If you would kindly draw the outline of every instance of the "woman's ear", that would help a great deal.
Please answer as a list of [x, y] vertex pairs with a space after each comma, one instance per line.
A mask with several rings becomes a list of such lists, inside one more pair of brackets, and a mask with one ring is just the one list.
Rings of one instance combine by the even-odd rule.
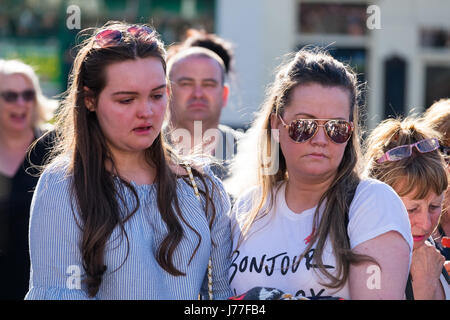
[[83, 88], [85, 95], [84, 102], [86, 107], [90, 112], [94, 112], [95, 110], [95, 100], [94, 96], [92, 92], [88, 87], [84, 86]]

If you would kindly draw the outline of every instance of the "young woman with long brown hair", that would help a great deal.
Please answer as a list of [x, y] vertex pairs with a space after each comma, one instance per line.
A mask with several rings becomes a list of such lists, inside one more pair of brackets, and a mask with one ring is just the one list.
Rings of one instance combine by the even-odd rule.
[[[30, 244], [32, 275], [27, 299], [197, 299], [199, 294], [220, 299], [230, 295], [227, 279], [230, 251], [229, 200], [219, 180], [194, 162], [186, 165], [168, 147], [160, 132], [169, 96], [169, 87], [166, 75], [165, 50], [155, 31], [143, 25], [129, 25], [122, 23], [109, 23], [89, 37], [79, 51], [74, 62], [70, 87], [56, 126], [58, 142], [54, 157], [41, 176], [33, 199], [30, 224]], [[211, 271], [212, 283], [208, 282], [207, 270]], [[213, 268], [208, 268], [209, 257]]]
[[[389, 186], [375, 180], [361, 179], [358, 164], [360, 149], [359, 143], [358, 90], [357, 78], [353, 71], [324, 52], [302, 49], [287, 63], [281, 66], [260, 113], [238, 151], [234, 174], [230, 180], [225, 182], [231, 192], [254, 185], [252, 190], [241, 195], [232, 209], [233, 254], [230, 275], [230, 284], [236, 295], [258, 286], [277, 288], [296, 297], [311, 297], [337, 296], [346, 299], [403, 299], [405, 290], [412, 247], [412, 241], [406, 210], [400, 199]], [[259, 157], [252, 161], [250, 157], [255, 154]]]

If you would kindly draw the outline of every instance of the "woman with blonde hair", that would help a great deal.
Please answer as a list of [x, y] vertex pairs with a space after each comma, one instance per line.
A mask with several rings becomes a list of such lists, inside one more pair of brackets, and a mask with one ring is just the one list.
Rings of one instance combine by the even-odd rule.
[[401, 198], [408, 212], [414, 244], [410, 274], [412, 282], [413, 295], [415, 299], [431, 299], [435, 300], [450, 299], [450, 287], [445, 279], [444, 258], [435, 247], [431, 236], [438, 224], [441, 214], [445, 191], [448, 185], [448, 179], [444, 160], [438, 149], [440, 134], [414, 117], [410, 117], [403, 120], [397, 119], [389, 119], [384, 121], [373, 130], [366, 141], [366, 174], [370, 177], [375, 178], [386, 183], [392, 187]]
[[[440, 149], [446, 159], [447, 165], [447, 172], [450, 172], [449, 159], [450, 161], [450, 99], [441, 99], [428, 108], [424, 114], [422, 119], [426, 125], [438, 130], [442, 135], [440, 143], [441, 144]], [[450, 191], [447, 190], [445, 198], [443, 211], [436, 233], [435, 241], [437, 246], [446, 259], [446, 260], [450, 260], [450, 248], [443, 246], [441, 241], [443, 237], [450, 237]], [[449, 266], [448, 270], [450, 270]]]
[[37, 177], [32, 175], [34, 165], [42, 165], [46, 154], [51, 145], [50, 136], [39, 141], [28, 155], [27, 153], [34, 141], [42, 136], [49, 127], [45, 122], [51, 118], [56, 102], [45, 97], [41, 90], [38, 77], [32, 67], [18, 60], [0, 60], [0, 299], [23, 299], [28, 288], [29, 272], [30, 266], [28, 248], [28, 230], [29, 210], [34, 188], [37, 182]]
[[[245, 148], [239, 147], [233, 175], [228, 184], [230, 193], [236, 186], [235, 195], [250, 186], [251, 190], [240, 194], [232, 210], [233, 254], [230, 272], [230, 284], [236, 296], [256, 287], [276, 288], [295, 297], [321, 298], [331, 296], [347, 299], [403, 299], [407, 280], [412, 242], [406, 211], [400, 199], [388, 185], [374, 180], [360, 178], [358, 163], [360, 149], [359, 142], [358, 87], [356, 75], [351, 69], [324, 52], [302, 49], [288, 62], [281, 66], [269, 90], [266, 101], [243, 143]], [[369, 277], [374, 273], [377, 280], [372, 283]], [[241, 173], [238, 168], [242, 168], [250, 174]]]

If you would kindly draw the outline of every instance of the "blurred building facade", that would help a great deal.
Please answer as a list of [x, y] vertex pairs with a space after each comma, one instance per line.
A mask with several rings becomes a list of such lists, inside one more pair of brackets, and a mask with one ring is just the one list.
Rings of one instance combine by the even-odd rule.
[[78, 45], [84, 38], [78, 34], [82, 29], [99, 27], [109, 20], [125, 21], [131, 23], [145, 23], [154, 26], [158, 31], [166, 44], [177, 42], [188, 27], [202, 28], [210, 32], [214, 31], [215, 11], [215, 0], [209, 0], [0, 0], [0, 58], [7, 59], [18, 58], [34, 66], [40, 77], [44, 92], [48, 95], [56, 95], [63, 92], [67, 86], [67, 80]]
[[[381, 120], [388, 117], [422, 111], [437, 99], [450, 96], [450, 0], [383, 0], [375, 1], [353, 0], [342, 1], [324, 0], [285, 0], [281, 1], [261, 0], [216, 0], [216, 32], [223, 37], [234, 42], [236, 60], [238, 99], [231, 102], [231, 107], [223, 111], [222, 122], [238, 127], [251, 120], [254, 112], [264, 99], [264, 92], [267, 86], [274, 79], [274, 68], [280, 64], [284, 55], [306, 45], [316, 45], [328, 48], [332, 55], [354, 67], [360, 75], [360, 81], [367, 81], [367, 87], [365, 91], [365, 122], [368, 128], [373, 128]], [[233, 105], [240, 105], [238, 112]]]
[[[333, 56], [355, 68], [359, 75], [359, 81], [368, 83], [364, 94], [365, 122], [369, 129], [386, 117], [407, 114], [412, 110], [420, 112], [437, 99], [450, 96], [450, 0], [216, 0], [0, 0], [0, 58], [19, 58], [35, 66], [41, 78], [44, 91], [49, 95], [61, 94], [66, 88], [68, 75], [77, 49], [75, 45], [83, 39], [76, 35], [81, 29], [100, 26], [109, 20], [151, 24], [160, 32], [163, 40], [168, 45], [180, 41], [188, 28], [199, 28], [215, 33], [233, 43], [235, 56], [234, 67], [235, 72], [230, 79], [231, 99], [222, 114], [222, 122], [237, 128], [246, 128], [263, 101], [266, 88], [274, 78], [275, 68], [285, 59], [287, 54], [307, 45], [316, 45], [327, 48]], [[73, 29], [67, 27], [72, 14], [67, 8], [73, 5], [80, 9], [80, 27]]]

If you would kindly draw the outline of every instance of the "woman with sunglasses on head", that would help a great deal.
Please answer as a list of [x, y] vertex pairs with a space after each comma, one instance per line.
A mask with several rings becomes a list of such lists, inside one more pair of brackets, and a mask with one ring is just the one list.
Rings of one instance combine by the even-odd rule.
[[414, 243], [411, 266], [412, 296], [417, 300], [421, 299], [434, 300], [450, 299], [450, 288], [443, 273], [444, 258], [434, 246], [431, 236], [438, 224], [441, 214], [445, 191], [448, 185], [448, 179], [443, 158], [439, 151], [439, 133], [421, 122], [416, 118], [411, 117], [403, 120], [395, 119], [389, 119], [384, 121], [373, 130], [367, 140], [366, 154], [367, 160], [366, 174], [390, 185], [401, 198], [407, 209]]
[[108, 23], [87, 39], [75, 58], [70, 87], [57, 122], [58, 142], [56, 156], [41, 176], [33, 199], [30, 222], [30, 247], [32, 274], [28, 299], [197, 299], [200, 293], [203, 297], [219, 299], [228, 297], [231, 292], [227, 280], [231, 242], [228, 212], [230, 205], [229, 200], [218, 179], [192, 162], [186, 163], [172, 152], [161, 135], [161, 127], [167, 106], [169, 89], [166, 75], [165, 50], [156, 32], [145, 26], [128, 25], [123, 23]]
[[[258, 117], [250, 130], [247, 139], [257, 139], [247, 145], [248, 154], [243, 157], [239, 146], [235, 168], [250, 169], [238, 161], [253, 162], [247, 156], [258, 155], [253, 172], [257, 186], [239, 198], [232, 210], [233, 253], [230, 271], [230, 284], [237, 296], [257, 286], [276, 288], [295, 297], [319, 299], [332, 296], [347, 299], [403, 299], [407, 280], [412, 243], [406, 211], [400, 199], [390, 187], [378, 181], [360, 179], [357, 165], [359, 158], [358, 88], [356, 75], [350, 69], [324, 52], [302, 49], [286, 64], [281, 67]], [[235, 170], [237, 181], [245, 188], [253, 178]], [[238, 186], [230, 179], [228, 186]], [[258, 145], [258, 151], [249, 148]]]
[[18, 60], [0, 60], [0, 299], [23, 299], [28, 288], [30, 264], [28, 246], [28, 226], [30, 206], [34, 189], [38, 180], [33, 167], [42, 165], [46, 154], [51, 145], [51, 140], [49, 136], [35, 144], [31, 152], [27, 153], [35, 140], [43, 136], [48, 127], [45, 123], [51, 116], [57, 102], [45, 98], [41, 91], [38, 77], [32, 67]]
[[[442, 135], [440, 143], [440, 149], [444, 156], [447, 164], [447, 172], [450, 172], [450, 168], [449, 164], [450, 158], [450, 99], [442, 99], [436, 102], [431, 106], [427, 110], [424, 114], [422, 119], [426, 125], [438, 130]], [[444, 247], [441, 240], [445, 237], [450, 237], [450, 191], [447, 190], [444, 202], [443, 212], [441, 216], [437, 230], [434, 239], [438, 248], [447, 260], [450, 260], [450, 247]], [[450, 266], [449, 264], [448, 270], [450, 270]]]

